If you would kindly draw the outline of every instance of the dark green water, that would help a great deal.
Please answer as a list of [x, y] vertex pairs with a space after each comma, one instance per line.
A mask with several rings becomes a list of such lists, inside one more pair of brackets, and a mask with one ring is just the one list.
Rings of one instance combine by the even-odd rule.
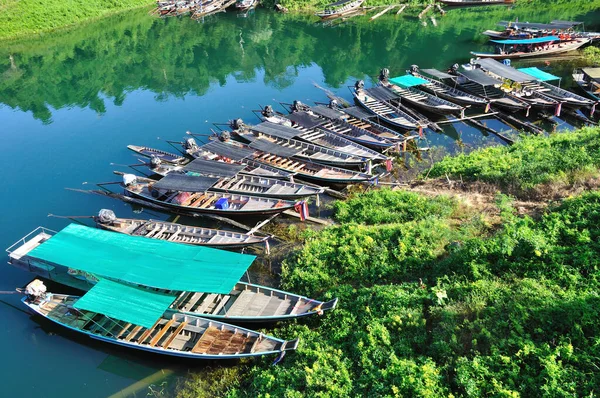
[[[576, 19], [586, 21], [586, 27], [600, 29], [600, 1], [572, 0], [552, 6], [523, 5], [513, 9], [494, 7], [475, 10], [454, 10], [425, 24], [412, 16], [384, 16], [373, 22], [361, 18], [338, 26], [322, 26], [310, 17], [282, 15], [261, 11], [242, 19], [231, 12], [198, 24], [187, 18], [160, 20], [147, 16], [144, 10], [103, 20], [75, 30], [20, 42], [0, 43], [0, 129], [2, 137], [0, 164], [3, 171], [0, 245], [5, 248], [39, 225], [58, 230], [66, 225], [66, 220], [47, 218], [47, 214], [80, 215], [96, 214], [100, 208], [111, 208], [121, 217], [134, 215], [129, 206], [104, 198], [65, 191], [64, 187], [89, 188], [89, 183], [115, 180], [110, 163], [129, 164], [138, 162], [124, 146], [128, 144], [142, 144], [170, 149], [164, 140], [182, 138], [186, 129], [206, 134], [213, 123], [240, 117], [251, 123], [257, 121], [251, 111], [261, 105], [300, 100], [308, 103], [327, 100], [324, 94], [313, 82], [350, 100], [347, 86], [362, 78], [371, 83], [381, 67], [389, 67], [393, 74], [402, 73], [410, 64], [441, 68], [469, 59], [469, 52], [485, 45], [478, 32], [493, 27], [495, 21], [517, 17], [524, 21], [548, 21], [552, 19]], [[148, 380], [155, 382], [154, 391], [169, 391], [188, 370], [211, 374], [200, 364], [184, 363], [98, 344], [63, 333], [60, 329], [27, 315], [16, 294], [0, 296], [0, 347], [3, 396], [40, 397], [107, 397], [144, 380], [130, 389], [139, 397], [149, 394]], [[445, 134], [429, 134], [427, 143], [433, 156], [500, 142], [464, 124], [447, 127]], [[0, 269], [0, 291], [26, 284], [32, 276], [6, 265]], [[566, 74], [569, 68], [557, 64], [556, 70]], [[497, 122], [497, 129], [509, 128]]]

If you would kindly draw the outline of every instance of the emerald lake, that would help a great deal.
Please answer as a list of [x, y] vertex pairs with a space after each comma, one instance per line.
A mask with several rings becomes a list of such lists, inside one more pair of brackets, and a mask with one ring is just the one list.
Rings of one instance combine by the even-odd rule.
[[[206, 18], [201, 24], [187, 17], [158, 19], [142, 9], [113, 16], [69, 30], [18, 41], [0, 42], [0, 124], [4, 198], [2, 202], [0, 246], [6, 248], [40, 225], [60, 231], [70, 220], [48, 217], [49, 213], [60, 215], [96, 215], [101, 208], [113, 209], [118, 217], [168, 218], [161, 214], [136, 209], [112, 199], [69, 191], [64, 188], [92, 189], [97, 182], [116, 181], [113, 170], [127, 171], [120, 166], [139, 162], [125, 146], [135, 144], [175, 151], [166, 141], [183, 139], [187, 130], [206, 135], [217, 124], [239, 117], [252, 124], [259, 121], [252, 111], [268, 104], [283, 112], [279, 103], [327, 101], [326, 89], [350, 101], [349, 87], [362, 78], [368, 86], [375, 84], [380, 69], [387, 66], [393, 75], [402, 74], [411, 65], [441, 69], [470, 60], [470, 51], [486, 48], [486, 39], [480, 33], [501, 20], [547, 22], [554, 19], [583, 21], [587, 30], [600, 30], [600, 0], [571, 0], [541, 9], [526, 3], [510, 8], [502, 6], [451, 10], [444, 16], [431, 13], [421, 21], [413, 11], [401, 16], [387, 15], [371, 22], [364, 16], [341, 23], [321, 24], [311, 15], [280, 14], [260, 9], [244, 18], [232, 12]], [[116, 397], [170, 394], [180, 378], [197, 371], [210, 377], [210, 367], [220, 364], [184, 362], [111, 346], [81, 338], [28, 313], [18, 294], [0, 296], [2, 371], [3, 376], [2, 395], [26, 397]], [[426, 144], [432, 157], [487, 145], [503, 145], [499, 139], [461, 122], [444, 127], [444, 133], [428, 133]], [[5, 264], [0, 270], [0, 290], [9, 291], [27, 284], [34, 276]], [[550, 64], [548, 70], [563, 77], [563, 88], [570, 85], [571, 62]], [[258, 278], [270, 278], [258, 264], [252, 269]], [[505, 124], [489, 121], [498, 130], [510, 129]]]

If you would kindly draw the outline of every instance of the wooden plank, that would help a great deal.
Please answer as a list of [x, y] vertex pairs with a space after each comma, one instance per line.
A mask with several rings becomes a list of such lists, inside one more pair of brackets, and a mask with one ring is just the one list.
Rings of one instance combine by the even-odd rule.
[[116, 338], [122, 337], [121, 336], [131, 325], [131, 323], [127, 323], [116, 336]]
[[[210, 345], [216, 339], [216, 335], [220, 332], [217, 328], [213, 326], [209, 326], [205, 331], [200, 337], [190, 352], [199, 353], [204, 353]], [[208, 347], [202, 351], [200, 351], [200, 346], [205, 343], [208, 343]]]
[[168, 338], [162, 346], [165, 348], [168, 348], [169, 346], [173, 341], [185, 327], [188, 324], [185, 322], [181, 322], [177, 328]]
[[155, 346], [166, 333], [170, 328], [175, 321], [174, 319], [170, 319], [164, 326], [161, 330], [156, 333], [156, 334], [150, 342], [150, 346]]
[[217, 295], [218, 294], [210, 294], [206, 296], [201, 305], [197, 308], [195, 312], [198, 313], [203, 313], [204, 310], [213, 302]]
[[131, 341], [136, 334], [144, 327], [140, 326], [136, 326], [127, 336], [124, 340], [127, 341]]
[[148, 329], [142, 334], [138, 340], [139, 343], [143, 343], [152, 332], [159, 324], [162, 319], [163, 318], [159, 319], [158, 319], [152, 327]]

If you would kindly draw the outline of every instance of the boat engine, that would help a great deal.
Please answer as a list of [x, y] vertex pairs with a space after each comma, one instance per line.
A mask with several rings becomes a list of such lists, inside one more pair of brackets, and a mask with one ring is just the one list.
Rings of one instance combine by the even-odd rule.
[[132, 174], [123, 174], [123, 183], [126, 187], [127, 186], [134, 184], [136, 181], [136, 176]]
[[162, 163], [162, 161], [158, 156], [152, 155], [150, 159], [150, 165], [151, 169], [155, 169], [159, 167]]
[[[229, 132], [228, 131], [224, 131], [220, 133], [219, 137], [218, 137], [220, 141], [225, 142], [229, 141], [231, 137]], [[240, 120], [241, 122], [241, 119], [237, 119]]]
[[380, 70], [379, 81], [387, 81], [389, 78], [389, 69], [385, 68], [384, 68]]
[[451, 66], [448, 70], [449, 73], [452, 74], [457, 74], [457, 73], [459, 69], [459, 64], [455, 63], [455, 64]]
[[240, 118], [233, 120], [230, 123], [230, 127], [234, 130], [242, 130], [245, 128], [245, 124], [243, 120]]
[[328, 105], [329, 108], [334, 109], [339, 109], [339, 104], [337, 100], [333, 99], [331, 99]]
[[416, 73], [418, 73], [419, 69], [418, 65], [414, 64], [410, 66], [409, 71], [411, 74]]
[[274, 111], [271, 105], [266, 105], [262, 112], [263, 117], [264, 116], [267, 117], [271, 117], [275, 115]]
[[184, 149], [189, 150], [193, 150], [197, 148], [198, 148], [198, 146], [194, 138], [187, 138], [184, 142]]
[[46, 298], [47, 289], [43, 282], [39, 279], [35, 279], [35, 280], [31, 282], [27, 285], [25, 289], [25, 293], [28, 297], [29, 300], [34, 302]]
[[117, 218], [115, 214], [112, 210], [106, 209], [101, 209], [98, 214], [98, 215], [97, 219], [99, 223], [104, 224], [112, 224]]
[[356, 82], [354, 86], [355, 90], [362, 90], [364, 87], [364, 81], [362, 80], [360, 80]]
[[306, 111], [310, 110], [309, 106], [308, 106], [304, 104], [300, 101], [299, 100], [295, 100], [292, 105], [291, 108], [292, 112]]

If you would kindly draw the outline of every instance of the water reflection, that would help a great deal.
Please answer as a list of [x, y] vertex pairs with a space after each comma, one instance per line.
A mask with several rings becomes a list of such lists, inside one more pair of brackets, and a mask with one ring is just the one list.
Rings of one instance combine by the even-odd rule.
[[470, 52], [486, 40], [478, 33], [491, 27], [494, 21], [518, 17], [523, 20], [583, 19], [589, 29], [600, 14], [590, 12], [600, 6], [600, 0], [575, 0], [538, 9], [537, 3], [520, 5], [512, 9], [501, 7], [453, 10], [437, 21], [437, 26], [429, 24], [425, 27], [412, 16], [385, 16], [372, 23], [366, 17], [358, 17], [345, 24], [329, 27], [318, 24], [309, 16], [281, 15], [261, 10], [243, 19], [232, 13], [218, 16], [203, 24], [196, 23], [188, 18], [157, 19], [147, 15], [145, 10], [115, 16], [66, 33], [51, 34], [36, 40], [0, 44], [0, 102], [14, 108], [32, 112], [34, 117], [46, 123], [51, 123], [52, 108], [74, 107], [89, 108], [101, 115], [105, 113], [107, 100], [120, 107], [131, 90], [144, 89], [154, 92], [156, 101], [168, 101], [171, 97], [182, 98], [188, 95], [204, 96], [212, 85], [225, 86], [229, 75], [239, 82], [255, 82], [261, 74], [265, 85], [280, 90], [290, 86], [297, 77], [299, 68], [317, 65], [323, 72], [325, 83], [332, 87], [340, 87], [352, 77], [374, 76], [381, 67], [388, 67], [393, 74], [401, 73], [411, 64], [443, 68], [455, 62], [466, 61]]

